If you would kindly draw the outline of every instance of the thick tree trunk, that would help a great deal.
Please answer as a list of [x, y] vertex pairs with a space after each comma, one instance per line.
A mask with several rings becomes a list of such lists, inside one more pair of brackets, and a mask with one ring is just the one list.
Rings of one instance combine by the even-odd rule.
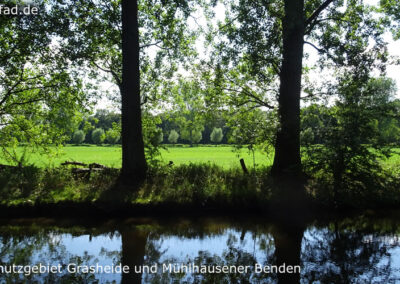
[[139, 59], [139, 44], [138, 21], [138, 8], [136, 0], [122, 0], [122, 51], [123, 61], [121, 94], [122, 102], [122, 170], [121, 175], [123, 182], [129, 183], [142, 181], [145, 177], [147, 168], [144, 151], [144, 146], [142, 134], [141, 109], [140, 100], [140, 82]]
[[300, 103], [301, 83], [304, 33], [304, 13], [303, 15], [304, 4], [304, 0], [285, 0], [285, 16], [283, 20], [283, 59], [280, 76], [279, 109], [279, 113], [280, 127], [277, 134], [275, 149], [275, 155], [272, 170], [272, 174], [276, 176], [298, 176], [301, 172], [300, 143]]

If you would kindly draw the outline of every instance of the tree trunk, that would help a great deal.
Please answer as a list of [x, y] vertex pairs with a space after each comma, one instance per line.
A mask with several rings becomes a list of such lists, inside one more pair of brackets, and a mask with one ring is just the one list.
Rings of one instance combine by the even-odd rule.
[[275, 155], [272, 170], [272, 174], [276, 176], [298, 176], [301, 172], [300, 143], [300, 100], [301, 86], [304, 28], [304, 17], [303, 13], [304, 5], [304, 0], [285, 0], [285, 16], [283, 20], [283, 58], [280, 75], [280, 87], [278, 103], [279, 103], [279, 113], [280, 127], [277, 133], [275, 148]]
[[144, 181], [147, 169], [144, 151], [144, 146], [142, 132], [140, 89], [139, 51], [138, 14], [138, 10], [137, 1], [127, 0], [122, 0], [122, 54], [123, 58], [121, 96], [122, 100], [122, 168], [121, 175], [123, 182], [127, 183]]

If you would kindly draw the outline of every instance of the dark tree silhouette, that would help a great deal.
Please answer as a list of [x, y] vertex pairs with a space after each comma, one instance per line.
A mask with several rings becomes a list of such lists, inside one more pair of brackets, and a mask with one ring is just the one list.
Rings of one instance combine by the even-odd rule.
[[142, 132], [141, 114], [140, 93], [139, 45], [138, 20], [138, 8], [137, 1], [122, 0], [122, 53], [123, 59], [121, 92], [122, 106], [121, 110], [122, 114], [122, 164], [121, 179], [123, 183], [130, 183], [143, 181], [146, 175], [147, 167], [144, 151], [144, 146]]
[[301, 172], [300, 143], [300, 104], [301, 82], [304, 35], [304, 30], [305, 26], [304, 19], [304, 1], [298, 1], [284, 0], [285, 16], [282, 23], [283, 49], [283, 59], [280, 73], [279, 108], [280, 129], [278, 131], [276, 139], [274, 161], [272, 169], [272, 173], [276, 175], [288, 174], [296, 174]]
[[[295, 266], [300, 265], [301, 259], [301, 245], [303, 236], [305, 229], [305, 225], [300, 226], [292, 225], [282, 223], [272, 229], [272, 234], [274, 239], [275, 245], [275, 249], [276, 265], [279, 266], [284, 264], [287, 266]], [[278, 283], [300, 283], [300, 273], [278, 273]]]
[[135, 273], [134, 268], [137, 267], [142, 267], [144, 263], [145, 252], [148, 235], [148, 231], [131, 230], [133, 231], [121, 231], [122, 247], [122, 266], [126, 265], [130, 267], [130, 273], [125, 273], [122, 275], [122, 279], [121, 283], [140, 284], [142, 279], [142, 273]]

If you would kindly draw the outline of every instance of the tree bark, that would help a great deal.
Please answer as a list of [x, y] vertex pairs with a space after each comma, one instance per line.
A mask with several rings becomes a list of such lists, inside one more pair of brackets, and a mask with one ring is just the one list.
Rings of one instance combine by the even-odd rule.
[[277, 133], [275, 145], [275, 154], [272, 172], [273, 176], [297, 176], [301, 174], [300, 139], [300, 98], [301, 88], [302, 66], [305, 22], [304, 17], [304, 0], [285, 0], [285, 16], [283, 20], [283, 59], [280, 74], [280, 86], [278, 104], [279, 102], [279, 115], [280, 127]]
[[121, 175], [123, 182], [127, 183], [143, 181], [146, 175], [147, 168], [144, 151], [144, 146], [142, 132], [140, 89], [139, 50], [138, 12], [137, 1], [127, 0], [122, 0], [122, 54], [123, 58], [122, 75], [121, 95], [122, 103], [122, 168]]

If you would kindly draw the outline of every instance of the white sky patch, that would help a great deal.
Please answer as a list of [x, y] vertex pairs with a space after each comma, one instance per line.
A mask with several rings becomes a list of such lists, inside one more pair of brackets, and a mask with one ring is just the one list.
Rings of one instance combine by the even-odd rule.
[[[387, 70], [387, 76], [391, 78], [396, 81], [397, 88], [397, 98], [400, 98], [400, 66], [398, 65], [388, 65]], [[389, 40], [388, 51], [390, 55], [395, 56], [399, 56], [400, 58], [400, 42], [398, 39], [397, 41]]]

